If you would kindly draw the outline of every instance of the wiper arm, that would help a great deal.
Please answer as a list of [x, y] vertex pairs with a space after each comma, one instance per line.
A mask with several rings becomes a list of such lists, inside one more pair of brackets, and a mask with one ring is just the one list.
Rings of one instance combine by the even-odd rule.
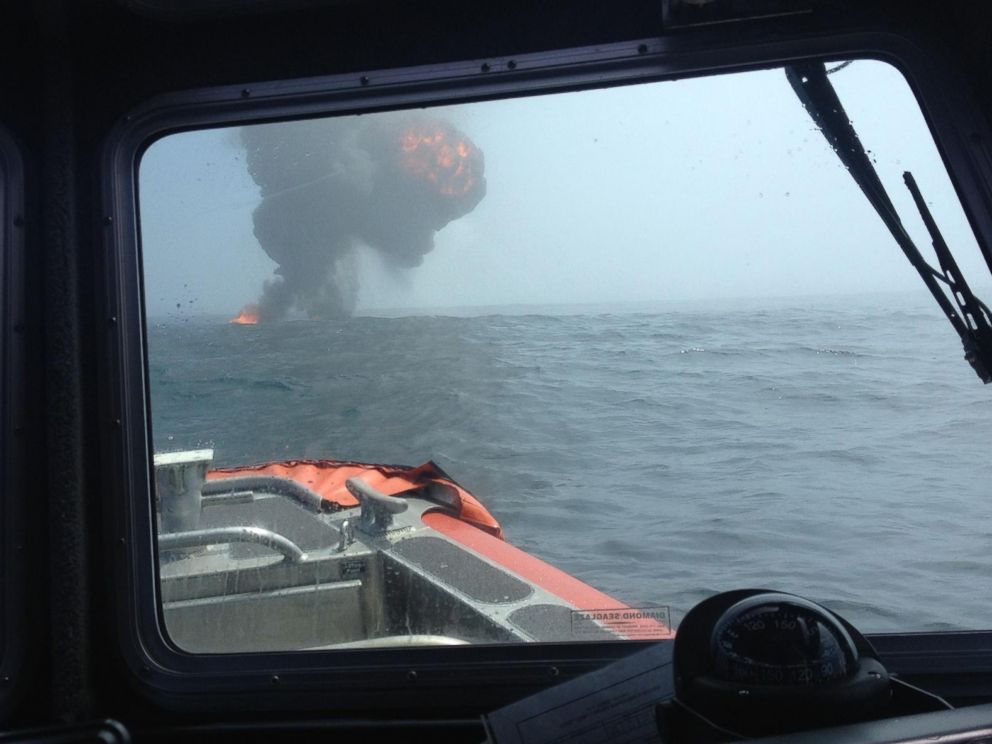
[[[965, 357], [985, 384], [992, 382], [992, 318], [987, 307], [971, 293], [909, 173], [905, 174], [906, 182], [931, 235], [942, 271], [938, 271], [927, 263], [903, 225], [895, 208], [869, 158], [827, 75], [826, 66], [818, 61], [787, 66], [785, 70], [787, 78], [806, 110], [877, 212], [910, 262], [914, 267], [961, 339], [965, 352]], [[940, 283], [949, 287], [957, 307], [948, 299]]]
[[968, 332], [962, 336], [966, 359], [985, 383], [992, 382], [992, 313], [986, 305], [972, 293], [926, 204], [912, 174], [905, 171], [904, 179], [932, 239], [932, 243], [942, 271], [940, 278], [948, 287], [958, 309], [957, 317]]

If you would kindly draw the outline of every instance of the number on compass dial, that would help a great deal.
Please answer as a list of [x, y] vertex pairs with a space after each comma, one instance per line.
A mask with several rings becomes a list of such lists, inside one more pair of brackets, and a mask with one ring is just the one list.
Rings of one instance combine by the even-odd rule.
[[854, 670], [857, 654], [849, 634], [833, 616], [813, 603], [783, 595], [766, 594], [751, 597], [729, 608], [716, 625], [712, 639], [712, 650], [715, 670], [723, 679], [744, 684], [793, 686], [822, 684], [847, 678]]

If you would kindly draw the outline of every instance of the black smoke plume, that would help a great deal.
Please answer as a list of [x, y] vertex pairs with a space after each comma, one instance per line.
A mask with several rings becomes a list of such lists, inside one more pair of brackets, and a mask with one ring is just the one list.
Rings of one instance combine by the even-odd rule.
[[253, 213], [254, 233], [263, 249], [279, 265], [274, 279], [266, 283], [256, 308], [261, 322], [281, 319], [293, 307], [321, 320], [347, 316], [354, 310], [358, 290], [354, 256], [356, 244], [365, 244], [379, 252], [388, 265], [414, 268], [434, 247], [434, 234], [449, 222], [470, 212], [485, 195], [484, 159], [477, 147], [448, 122], [420, 114], [400, 114], [387, 117], [367, 117], [270, 124], [243, 128], [241, 132], [250, 174], [260, 188], [262, 200]]

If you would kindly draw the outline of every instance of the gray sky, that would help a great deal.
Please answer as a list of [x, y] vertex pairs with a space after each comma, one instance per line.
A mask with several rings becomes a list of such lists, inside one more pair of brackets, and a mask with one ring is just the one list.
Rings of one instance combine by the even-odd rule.
[[[561, 303], [673, 302], [721, 298], [912, 290], [923, 286], [882, 224], [802, 108], [781, 71], [765, 71], [537, 98], [518, 99], [435, 110], [463, 129], [485, 154], [488, 192], [475, 211], [443, 228], [421, 266], [410, 270], [390, 269], [369, 249], [358, 252], [359, 313], [395, 308]], [[140, 196], [148, 311], [153, 315], [233, 314], [255, 298], [276, 267], [254, 239], [251, 219], [259, 191], [247, 172], [243, 152], [229, 130], [172, 135], [151, 147], [140, 166]], [[900, 73], [882, 62], [858, 61], [831, 77], [909, 230], [922, 250], [931, 244], [900, 177], [904, 169], [912, 170], [962, 268], [977, 286], [989, 286], [989, 277], [917, 104]]]

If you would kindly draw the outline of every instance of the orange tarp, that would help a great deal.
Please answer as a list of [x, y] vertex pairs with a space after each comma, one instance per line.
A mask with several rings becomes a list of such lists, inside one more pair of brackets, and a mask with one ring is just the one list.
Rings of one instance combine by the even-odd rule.
[[294, 460], [258, 465], [216, 469], [209, 472], [206, 479], [211, 480], [233, 477], [267, 475], [292, 479], [320, 495], [324, 500], [345, 508], [358, 506], [357, 499], [346, 489], [345, 482], [348, 478], [359, 476], [375, 489], [388, 495], [397, 495], [435, 483], [453, 487], [460, 498], [459, 519], [501, 539], [503, 535], [499, 523], [475, 497], [456, 483], [431, 461], [415, 468], [332, 460]]

